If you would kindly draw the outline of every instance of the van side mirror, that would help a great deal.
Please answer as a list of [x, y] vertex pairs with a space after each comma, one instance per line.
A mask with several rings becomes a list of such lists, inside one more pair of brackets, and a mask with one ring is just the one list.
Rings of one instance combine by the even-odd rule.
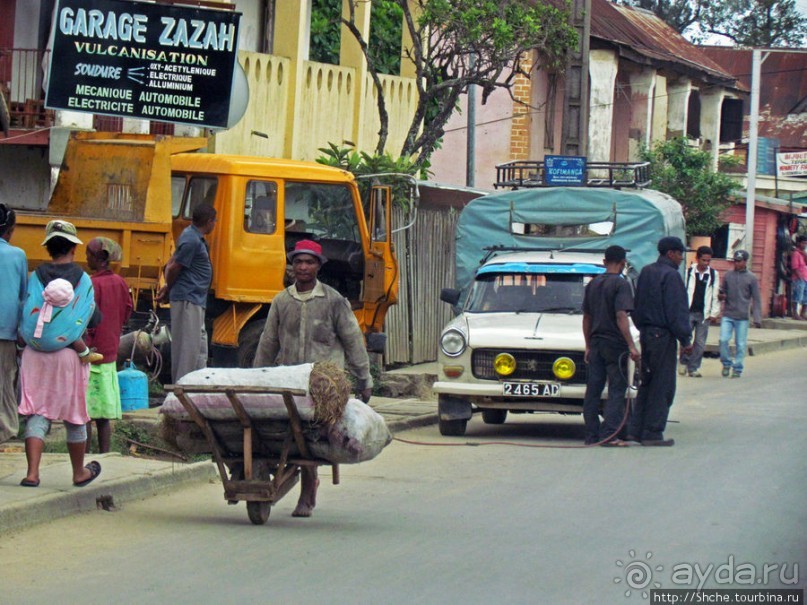
[[445, 288], [441, 290], [440, 296], [440, 300], [449, 304], [453, 306], [457, 306], [460, 296], [460, 291], [456, 289], [449, 288]]

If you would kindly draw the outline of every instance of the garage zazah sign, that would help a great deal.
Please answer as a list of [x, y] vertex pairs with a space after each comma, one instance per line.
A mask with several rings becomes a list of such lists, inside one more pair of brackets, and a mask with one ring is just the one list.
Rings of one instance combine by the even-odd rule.
[[53, 27], [52, 52], [46, 94], [46, 106], [50, 108], [188, 124], [207, 127], [227, 127], [232, 81], [236, 63], [240, 12], [122, 0], [58, 0]]

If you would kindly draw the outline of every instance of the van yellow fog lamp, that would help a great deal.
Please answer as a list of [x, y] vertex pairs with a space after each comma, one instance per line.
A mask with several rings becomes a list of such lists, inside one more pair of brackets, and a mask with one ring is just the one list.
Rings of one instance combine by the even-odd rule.
[[567, 380], [573, 377], [576, 371], [576, 365], [574, 361], [567, 357], [560, 357], [554, 362], [552, 367], [555, 377], [561, 380]]
[[494, 368], [497, 373], [502, 376], [508, 376], [514, 373], [517, 366], [515, 358], [510, 353], [499, 353], [494, 360]]

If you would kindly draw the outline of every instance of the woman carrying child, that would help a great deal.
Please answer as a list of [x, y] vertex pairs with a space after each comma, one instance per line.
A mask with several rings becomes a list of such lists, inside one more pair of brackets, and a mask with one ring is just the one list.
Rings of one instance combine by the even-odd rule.
[[74, 261], [76, 245], [81, 243], [74, 225], [65, 221], [55, 220], [48, 223], [44, 242], [52, 261], [39, 266], [30, 276], [20, 332], [26, 344], [21, 357], [21, 401], [18, 412], [26, 417], [25, 446], [28, 469], [21, 486], [36, 487], [40, 484], [39, 470], [45, 437], [53, 420], [63, 420], [67, 435], [67, 446], [72, 468], [72, 481], [77, 488], [87, 485], [101, 473], [101, 465], [95, 460], [84, 466], [87, 415], [86, 398], [89, 370], [89, 363], [82, 363], [82, 358], [92, 361], [103, 356], [92, 354], [80, 338], [95, 313], [95, 302], [91, 279]]

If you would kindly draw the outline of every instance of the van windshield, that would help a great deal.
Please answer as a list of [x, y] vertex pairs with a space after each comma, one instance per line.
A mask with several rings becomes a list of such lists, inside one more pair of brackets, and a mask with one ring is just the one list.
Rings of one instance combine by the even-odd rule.
[[529, 273], [489, 273], [478, 276], [471, 289], [465, 311], [475, 313], [508, 312], [581, 314], [585, 286], [595, 275], [552, 273], [543, 274]]

